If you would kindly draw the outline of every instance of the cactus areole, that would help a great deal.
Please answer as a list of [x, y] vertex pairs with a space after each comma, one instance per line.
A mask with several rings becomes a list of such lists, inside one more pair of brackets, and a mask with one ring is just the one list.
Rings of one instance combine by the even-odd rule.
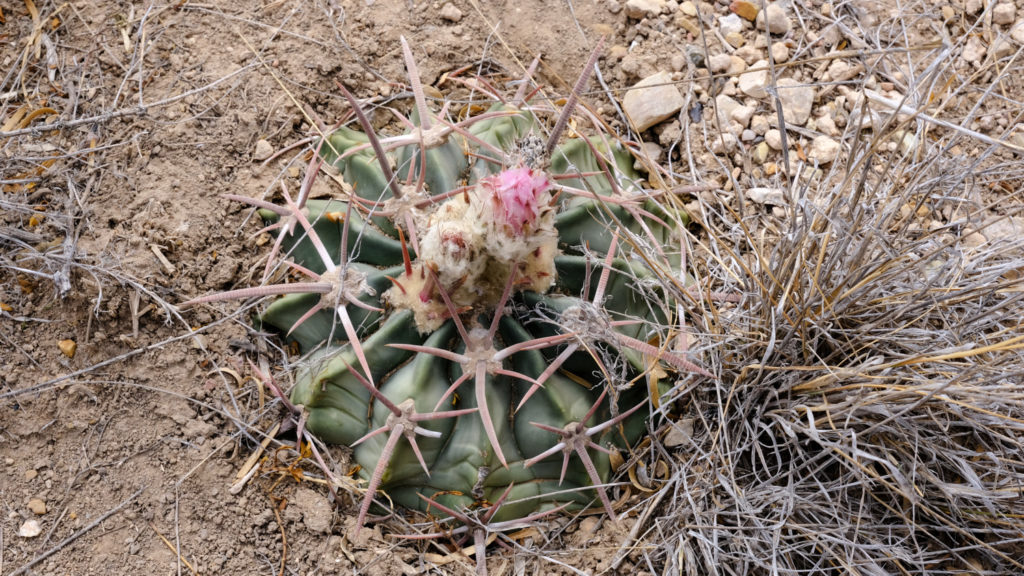
[[[536, 107], [522, 97], [494, 101], [488, 110], [455, 121], [426, 107], [412, 60], [406, 57], [418, 104], [405, 135], [376, 135], [358, 104], [344, 88], [363, 129], [340, 127], [317, 144], [313, 166], [321, 162], [335, 168], [345, 184], [335, 200], [294, 200], [285, 192], [283, 205], [251, 200], [277, 235], [276, 250], [312, 281], [262, 287], [263, 293], [280, 295], [257, 319], [297, 345], [304, 355], [290, 400], [308, 414], [307, 429], [326, 442], [349, 445], [367, 490], [358, 521], [362, 525], [375, 499], [442, 517], [485, 508], [487, 521], [506, 529], [555, 509], [601, 505], [614, 518], [611, 453], [626, 455], [643, 435], [665, 371], [706, 373], [673, 350], [675, 306], [667, 304], [664, 277], [678, 274], [681, 212], [671, 211], [643, 190], [629, 151], [608, 134], [560, 136], [573, 110]], [[590, 70], [576, 86], [581, 92]], [[575, 124], [592, 125], [583, 115]]]

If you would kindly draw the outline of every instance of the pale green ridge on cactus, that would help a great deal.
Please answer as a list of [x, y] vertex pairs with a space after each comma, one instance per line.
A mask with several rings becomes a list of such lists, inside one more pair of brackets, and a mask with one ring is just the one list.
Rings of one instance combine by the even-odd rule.
[[[476, 138], [495, 148], [511, 153], [522, 140], [534, 130], [536, 123], [534, 116], [527, 111], [521, 111], [505, 104], [497, 103], [490, 107], [486, 113], [506, 113], [511, 114], [498, 121], [484, 121], [471, 125], [469, 129], [470, 134]], [[480, 146], [476, 151], [478, 155], [484, 157], [477, 160], [473, 164], [471, 179], [475, 181], [499, 171], [505, 159], [496, 156], [492, 151]], [[489, 161], [484, 158], [493, 160]]]
[[[358, 364], [350, 345], [339, 348], [328, 348], [314, 355], [305, 362], [295, 377], [304, 384], [294, 388], [291, 397], [293, 402], [306, 408], [309, 412], [308, 426], [327, 442], [349, 445], [365, 434], [369, 426], [370, 394], [361, 386], [352, 372]], [[413, 328], [411, 315], [406, 312], [397, 312], [390, 317], [361, 345], [373, 370], [372, 379], [377, 380], [392, 372], [408, 360], [410, 353], [387, 345], [395, 343], [419, 343], [423, 340]]]
[[[468, 161], [463, 152], [464, 146], [463, 139], [457, 135], [451, 135], [443, 145], [425, 150], [426, 165], [427, 169], [423, 176], [428, 189], [433, 191], [450, 190], [457, 188], [462, 177], [468, 165]], [[414, 174], [418, 180], [421, 168], [421, 148], [416, 146], [406, 146], [398, 149], [397, 160], [397, 172], [399, 177], [404, 177], [410, 165], [414, 165]], [[417, 123], [417, 117], [414, 113], [412, 120]]]
[[[418, 413], [432, 412], [448, 386], [447, 370], [449, 362], [435, 356], [420, 354], [399, 368], [377, 387], [396, 404], [412, 398]], [[416, 486], [424, 474], [410, 446], [406, 444], [398, 446], [384, 475], [384, 482], [388, 485], [398, 485], [411, 482]], [[440, 438], [425, 438], [417, 444], [430, 468], [445, 447], [456, 419], [443, 419], [424, 423], [423, 427], [442, 434]], [[386, 441], [383, 436], [376, 436], [359, 445], [354, 452], [358, 461], [376, 461]], [[449, 323], [433, 333], [425, 342], [429, 345], [446, 345], [453, 335], [454, 327]], [[375, 401], [372, 413], [371, 428], [383, 426], [390, 413], [379, 401]]]
[[[293, 327], [285, 336], [286, 340], [297, 342], [303, 350], [312, 350], [324, 343], [330, 343], [345, 339], [345, 334], [336, 323], [336, 312], [332, 309], [322, 309], [300, 324], [296, 324], [303, 314], [316, 305], [320, 297], [315, 294], [292, 294], [280, 298], [269, 305], [257, 321], [257, 325], [266, 324], [273, 327], [289, 326]], [[376, 295], [368, 294], [361, 299], [364, 303], [376, 305], [380, 294], [392, 285], [387, 277], [392, 277], [401, 272], [401, 266], [382, 270], [362, 263], [355, 263], [351, 265], [367, 273], [367, 282]], [[380, 313], [349, 305], [347, 308], [358, 333], [362, 335], [374, 330], [381, 317]]]

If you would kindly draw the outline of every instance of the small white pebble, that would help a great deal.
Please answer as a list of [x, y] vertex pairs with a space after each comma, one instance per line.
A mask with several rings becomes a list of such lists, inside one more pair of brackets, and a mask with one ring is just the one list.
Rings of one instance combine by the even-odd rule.
[[31, 519], [23, 523], [18, 530], [18, 536], [25, 538], [33, 538], [39, 535], [42, 531], [39, 523], [37, 520]]
[[782, 42], [776, 42], [771, 45], [771, 54], [775, 63], [784, 63], [789, 60], [790, 52], [788, 46]]
[[261, 139], [256, 142], [253, 159], [257, 161], [263, 161], [270, 157], [274, 151], [272, 146], [266, 139]]
[[792, 23], [786, 14], [785, 9], [776, 2], [768, 4], [762, 12], [758, 14], [756, 25], [758, 30], [764, 30], [766, 20], [768, 30], [771, 34], [780, 35], [788, 33], [792, 27]]
[[441, 18], [444, 20], [455, 23], [461, 21], [463, 14], [461, 10], [451, 3], [447, 3], [441, 8], [440, 13]]
[[833, 162], [838, 156], [841, 150], [841, 144], [830, 137], [822, 135], [814, 138], [808, 155], [813, 159], [822, 164], [827, 164]]

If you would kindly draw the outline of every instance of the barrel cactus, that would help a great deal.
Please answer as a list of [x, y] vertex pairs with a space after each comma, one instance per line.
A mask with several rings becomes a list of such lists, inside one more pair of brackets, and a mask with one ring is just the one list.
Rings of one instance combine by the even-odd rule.
[[[362, 526], [375, 498], [456, 522], [480, 511], [492, 527], [513, 527], [552, 510], [600, 504], [613, 519], [616, 514], [605, 487], [613, 475], [610, 453], [627, 450], [642, 437], [668, 372], [710, 375], [687, 357], [675, 300], [686, 285], [680, 272], [682, 210], [643, 189], [630, 151], [575, 105], [596, 64], [597, 48], [553, 125], [556, 110], [531, 104], [524, 91], [504, 101], [496, 92], [491, 107], [454, 121], [446, 107], [436, 113], [427, 106], [411, 52], [402, 40], [416, 105], [405, 135], [378, 137], [357, 101], [345, 90], [361, 129], [340, 127], [318, 142], [313, 163], [330, 165], [340, 177], [345, 194], [330, 200], [307, 199], [305, 189], [294, 199], [285, 191], [283, 205], [234, 196], [257, 207], [277, 238], [275, 245], [291, 268], [310, 281], [250, 288], [201, 299], [280, 295], [257, 319], [262, 327], [275, 330], [308, 355], [297, 372], [291, 402], [305, 411], [305, 426], [323, 441], [351, 446], [366, 490], [357, 522]], [[583, 126], [595, 126], [596, 136], [581, 136]]]

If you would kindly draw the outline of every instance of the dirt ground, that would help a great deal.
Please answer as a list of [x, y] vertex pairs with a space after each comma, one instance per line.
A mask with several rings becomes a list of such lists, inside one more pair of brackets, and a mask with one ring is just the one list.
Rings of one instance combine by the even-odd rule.
[[[661, 164], [685, 175], [683, 183], [706, 182], [724, 192], [772, 172], [751, 156], [763, 135], [724, 155], [709, 152], [716, 126], [707, 89], [713, 81], [694, 82], [706, 50], [721, 53], [722, 38], [695, 36], [679, 2], [659, 2], [661, 16], [631, 14], [618, 0], [456, 0], [450, 3], [397, 0], [182, 2], [3, 2], [0, 30], [2, 179], [0, 230], [8, 257], [0, 274], [0, 574], [411, 574], [472, 572], [472, 560], [446, 556], [439, 545], [398, 544], [378, 527], [353, 535], [357, 496], [341, 492], [334, 502], [313, 464], [281, 445], [294, 441], [285, 434], [269, 445], [263, 471], [241, 484], [237, 476], [284, 412], [253, 378], [248, 360], [277, 362], [282, 356], [256, 337], [235, 304], [181, 312], [169, 306], [199, 295], [252, 284], [258, 279], [268, 247], [248, 209], [220, 195], [273, 193], [281, 180], [296, 188], [305, 168], [302, 144], [318, 118], [330, 124], [349, 108], [335, 87], [340, 81], [362, 98], [393, 99], [408, 107], [399, 37], [412, 45], [425, 84], [441, 92], [456, 88], [451, 76], [483, 73], [492, 82], [513, 82], [537, 53], [544, 57], [536, 79], [553, 100], [565, 96], [599, 37], [609, 37], [600, 66], [603, 84], [587, 98], [614, 130], [625, 127], [609, 97], [656, 71], [669, 71], [688, 101], [678, 120], [660, 124], [644, 135], [663, 146]], [[616, 525], [588, 517], [556, 522], [550, 534], [531, 536], [545, 554], [511, 554], [492, 546], [491, 573], [656, 573], [637, 551], [617, 556], [635, 518]], [[1013, 127], [1022, 94], [1019, 77], [974, 130], [1024, 139]], [[814, 80], [821, 20], [796, 20], [788, 38], [805, 80]], [[907, 42], [929, 37], [934, 28], [920, 17], [908, 26]], [[858, 0], [849, 13], [885, 16], [884, 5]], [[974, 83], [985, 88], [1000, 71], [977, 66]], [[687, 156], [671, 145], [681, 137], [694, 139], [699, 154]], [[952, 109], [966, 110], [981, 91], [965, 89]], [[800, 155], [810, 148], [815, 132], [795, 133]], [[344, 476], [345, 451], [337, 447], [330, 456]], [[996, 162], [1013, 162], [1012, 149], [993, 151]], [[967, 156], [985, 146], [965, 144], [955, 153]], [[331, 194], [331, 184], [324, 178], [315, 193]], [[279, 155], [264, 163], [266, 142]], [[710, 6], [716, 14], [728, 14], [728, 3]], [[820, 14], [821, 2], [800, 9]], [[39, 535], [24, 536], [34, 520]], [[383, 113], [374, 120], [388, 129]]]

